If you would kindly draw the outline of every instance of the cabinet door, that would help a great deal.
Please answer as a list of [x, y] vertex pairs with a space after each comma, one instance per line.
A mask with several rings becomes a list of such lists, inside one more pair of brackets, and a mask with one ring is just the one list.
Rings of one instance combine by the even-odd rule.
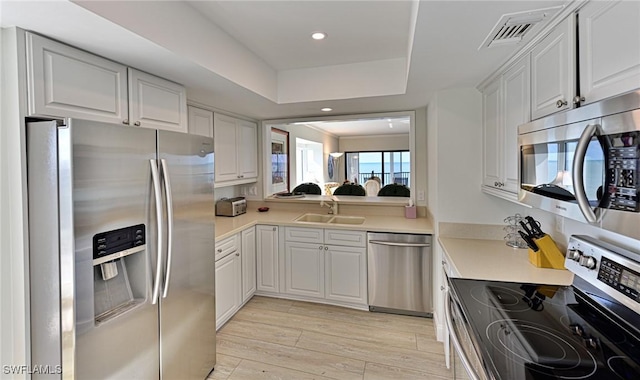
[[483, 185], [497, 188], [501, 180], [500, 169], [500, 153], [501, 149], [500, 134], [501, 129], [500, 120], [501, 78], [499, 78], [483, 90]]
[[250, 228], [242, 231], [242, 247], [241, 251], [242, 271], [242, 301], [243, 303], [252, 297], [256, 290], [256, 238], [255, 227]]
[[529, 60], [527, 58], [520, 61], [503, 75], [503, 97], [504, 105], [502, 114], [504, 119], [502, 126], [503, 147], [501, 160], [503, 190], [516, 194], [518, 190], [518, 157], [519, 153], [518, 144], [518, 126], [522, 124], [530, 121], [530, 79]]
[[325, 284], [326, 282], [325, 297], [328, 299], [363, 304], [367, 304], [367, 281], [366, 248], [343, 247], [339, 246], [327, 245], [328, 249], [325, 253]]
[[213, 112], [208, 110], [202, 109], [197, 107], [189, 106], [188, 109], [188, 129], [190, 134], [200, 135], [208, 137], [213, 137], [213, 131], [214, 121]]
[[575, 92], [575, 18], [570, 16], [560, 24], [531, 51], [531, 107], [532, 119], [537, 119], [555, 112], [573, 107], [573, 99]]
[[241, 271], [240, 258], [239, 253], [233, 253], [215, 262], [215, 268], [216, 304], [216, 330], [220, 328], [226, 321], [232, 317], [239, 308], [241, 303], [240, 283]]
[[578, 13], [579, 40], [580, 88], [581, 94], [585, 99], [586, 104], [619, 94], [640, 88], [640, 1], [594, 1], [586, 4]]
[[127, 123], [128, 116], [127, 99], [127, 72], [125, 66], [31, 33], [26, 32], [27, 51], [28, 101], [29, 115], [42, 116], [73, 117], [97, 121], [115, 123]]
[[258, 174], [257, 143], [257, 124], [252, 122], [242, 120], [238, 120], [237, 124], [237, 128], [239, 147], [238, 151], [239, 175], [241, 179], [257, 178]]
[[216, 157], [214, 165], [215, 167], [215, 182], [238, 180], [237, 144], [238, 145], [236, 130], [236, 119], [215, 113], [214, 116], [214, 148]]
[[134, 69], [128, 68], [129, 88], [129, 101], [130, 121], [131, 125], [186, 133], [188, 131], [187, 120], [186, 92], [184, 86]]
[[285, 292], [290, 294], [322, 298], [324, 297], [324, 254], [325, 246], [320, 244], [315, 244], [291, 242], [286, 242], [285, 247]]
[[280, 293], [279, 278], [279, 253], [279, 243], [278, 232], [279, 228], [277, 226], [263, 225], [258, 225], [256, 228], [256, 240], [257, 244], [256, 248], [257, 256], [257, 282], [256, 286], [258, 291], [276, 293]]

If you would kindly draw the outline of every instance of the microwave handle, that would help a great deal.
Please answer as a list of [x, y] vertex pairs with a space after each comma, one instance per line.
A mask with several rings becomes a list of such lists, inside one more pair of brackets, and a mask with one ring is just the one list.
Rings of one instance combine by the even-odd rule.
[[600, 125], [596, 124], [590, 124], [583, 131], [578, 141], [574, 157], [572, 171], [572, 178], [576, 200], [581, 211], [586, 219], [590, 223], [597, 223], [601, 221], [603, 209], [598, 207], [596, 208], [595, 213], [590, 205], [584, 187], [584, 180], [583, 175], [584, 163], [588, 146], [593, 136], [600, 135], [601, 131]]

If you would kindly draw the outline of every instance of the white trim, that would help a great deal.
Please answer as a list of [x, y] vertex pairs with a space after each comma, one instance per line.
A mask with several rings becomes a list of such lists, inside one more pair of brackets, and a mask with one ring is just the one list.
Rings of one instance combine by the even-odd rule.
[[521, 58], [530, 53], [532, 49], [556, 27], [568, 17], [572, 15], [586, 4], [590, 0], [572, 0], [569, 4], [565, 5], [561, 11], [555, 14], [545, 27], [526, 44], [519, 50], [511, 56], [503, 63], [499, 66], [490, 74], [476, 85], [476, 88], [482, 92], [485, 87], [491, 83], [505, 71], [507, 70]]

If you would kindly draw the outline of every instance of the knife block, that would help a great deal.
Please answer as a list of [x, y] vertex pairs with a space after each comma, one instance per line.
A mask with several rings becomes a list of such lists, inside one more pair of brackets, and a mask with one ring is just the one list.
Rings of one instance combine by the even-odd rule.
[[529, 261], [534, 265], [541, 268], [565, 269], [564, 263], [565, 259], [564, 256], [557, 247], [555, 243], [549, 235], [544, 235], [546, 236], [534, 240], [539, 249], [536, 253], [531, 249], [528, 250]]

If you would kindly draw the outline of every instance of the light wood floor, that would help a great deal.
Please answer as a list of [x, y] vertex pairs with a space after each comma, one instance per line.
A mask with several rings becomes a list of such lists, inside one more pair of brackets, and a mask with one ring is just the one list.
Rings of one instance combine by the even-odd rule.
[[445, 365], [442, 343], [435, 341], [432, 319], [369, 312], [318, 304], [261, 297], [255, 297], [217, 332], [217, 364], [210, 379], [367, 379], [450, 379], [452, 375]]

